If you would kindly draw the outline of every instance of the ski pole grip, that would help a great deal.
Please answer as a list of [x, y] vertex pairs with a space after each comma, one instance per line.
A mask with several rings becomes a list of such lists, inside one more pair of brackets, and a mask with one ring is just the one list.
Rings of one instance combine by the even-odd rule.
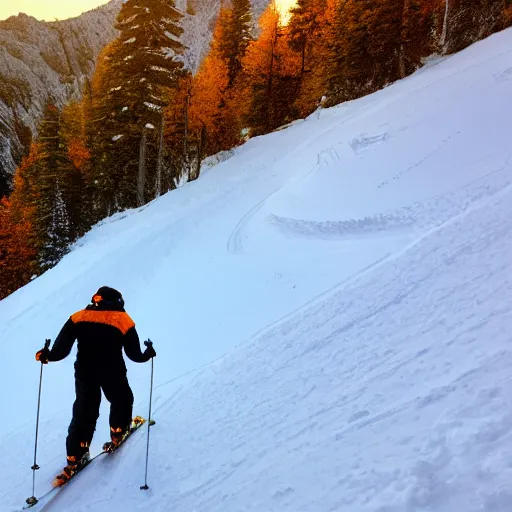
[[144, 345], [147, 347], [152, 346], [153, 344], [153, 342], [149, 339], [146, 341], [144, 341]]

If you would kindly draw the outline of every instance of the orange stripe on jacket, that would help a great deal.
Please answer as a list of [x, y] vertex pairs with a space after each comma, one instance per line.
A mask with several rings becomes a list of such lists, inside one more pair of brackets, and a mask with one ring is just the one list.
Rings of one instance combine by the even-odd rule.
[[129, 315], [125, 312], [97, 310], [82, 310], [72, 315], [71, 320], [76, 324], [82, 322], [87, 322], [96, 323], [113, 326], [118, 329], [124, 334], [126, 334], [130, 328], [135, 327], [135, 324]]

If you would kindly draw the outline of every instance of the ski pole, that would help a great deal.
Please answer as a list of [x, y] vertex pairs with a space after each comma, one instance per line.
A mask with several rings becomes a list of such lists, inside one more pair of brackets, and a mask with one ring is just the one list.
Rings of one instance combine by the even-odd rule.
[[[32, 496], [26, 500], [26, 503], [31, 506], [35, 505], [38, 501], [35, 495], [35, 475], [36, 470], [40, 469], [37, 463], [38, 432], [39, 430], [40, 407], [42, 386], [43, 368], [44, 364], [41, 361], [38, 397], [38, 401], [36, 419], [35, 445], [34, 454], [34, 463], [31, 468], [33, 472], [33, 483]], [[45, 342], [44, 349], [48, 351], [51, 341], [52, 340], [46, 338]]]
[[[154, 375], [154, 359], [152, 356], [151, 361], [151, 377], [150, 390], [149, 409], [148, 422], [147, 420], [148, 425], [147, 438], [146, 457], [145, 474], [145, 484], [139, 488], [142, 490], [148, 490], [149, 488], [147, 483], [148, 467], [149, 448], [150, 440], [150, 428], [152, 421], [151, 419], [152, 407], [153, 379]], [[151, 340], [149, 340], [144, 342], [145, 346], [149, 347], [152, 346]]]

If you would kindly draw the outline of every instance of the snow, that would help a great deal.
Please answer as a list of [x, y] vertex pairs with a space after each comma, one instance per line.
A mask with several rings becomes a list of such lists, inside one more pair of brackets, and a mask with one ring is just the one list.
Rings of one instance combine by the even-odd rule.
[[117, 135], [116, 135], [112, 137], [112, 141], [116, 142], [116, 141], [121, 139], [123, 136], [123, 134], [119, 134]]
[[[303, 122], [246, 143], [218, 165], [206, 169], [197, 180], [141, 208], [116, 215], [98, 224], [56, 267], [0, 303], [0, 359], [1, 411], [9, 411], [0, 425], [1, 510], [17, 511], [31, 492], [34, 424], [39, 368], [32, 358], [47, 336], [54, 338], [69, 314], [85, 305], [99, 285], [119, 287], [142, 338], [151, 337], [155, 344], [154, 428], [150, 440], [149, 492], [138, 489], [144, 480], [146, 432], [139, 432], [115, 456], [100, 458], [43, 508], [47, 511], [129, 511], [428, 512], [509, 512], [512, 499], [512, 353], [509, 342], [512, 323], [512, 158], [511, 133], [512, 33], [509, 29], [375, 94], [331, 109], [320, 109]], [[72, 357], [44, 368], [36, 495], [42, 494], [65, 460], [64, 440], [74, 397]], [[147, 415], [150, 365], [127, 364], [136, 400], [135, 413]], [[97, 454], [108, 433], [108, 409], [104, 403], [91, 451]]]
[[165, 35], [170, 39], [179, 42], [181, 42], [181, 39], [170, 32], [169, 31], [165, 31]]
[[167, 73], [169, 72], [169, 70], [165, 68], [158, 66], [151, 66], [151, 69], [157, 71], [159, 71]]
[[154, 103], [145, 101], [144, 104], [147, 107], [151, 110], [156, 111], [160, 111], [161, 109], [162, 108], [155, 104]]

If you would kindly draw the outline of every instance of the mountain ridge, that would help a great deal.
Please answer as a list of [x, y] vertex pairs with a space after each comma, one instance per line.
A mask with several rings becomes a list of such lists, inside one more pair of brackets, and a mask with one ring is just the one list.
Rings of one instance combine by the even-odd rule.
[[[0, 197], [10, 191], [14, 172], [37, 132], [37, 124], [49, 97], [60, 108], [72, 99], [79, 99], [85, 81], [92, 76], [98, 55], [104, 46], [116, 37], [117, 33], [114, 24], [123, 0], [112, 0], [111, 2], [74, 18], [52, 22], [40, 21], [23, 13], [0, 22]], [[195, 5], [195, 15], [185, 14], [182, 23], [184, 31], [182, 40], [186, 48], [184, 58], [185, 66], [193, 72], [197, 70], [202, 59], [208, 50], [215, 21], [221, 4], [220, 0], [202, 0]], [[259, 17], [266, 4], [267, 0], [255, 0], [253, 4], [255, 20]], [[177, 0], [176, 5], [182, 12], [186, 12], [186, 0]]]
[[8, 191], [13, 172], [37, 131], [37, 123], [43, 111], [45, 103], [50, 98], [59, 106], [79, 97], [85, 80], [92, 75], [99, 52], [116, 34], [113, 24], [121, 5], [121, 0], [114, 1], [76, 17], [61, 21], [50, 22], [40, 21], [24, 13], [0, 21], [0, 117], [0, 194]]

